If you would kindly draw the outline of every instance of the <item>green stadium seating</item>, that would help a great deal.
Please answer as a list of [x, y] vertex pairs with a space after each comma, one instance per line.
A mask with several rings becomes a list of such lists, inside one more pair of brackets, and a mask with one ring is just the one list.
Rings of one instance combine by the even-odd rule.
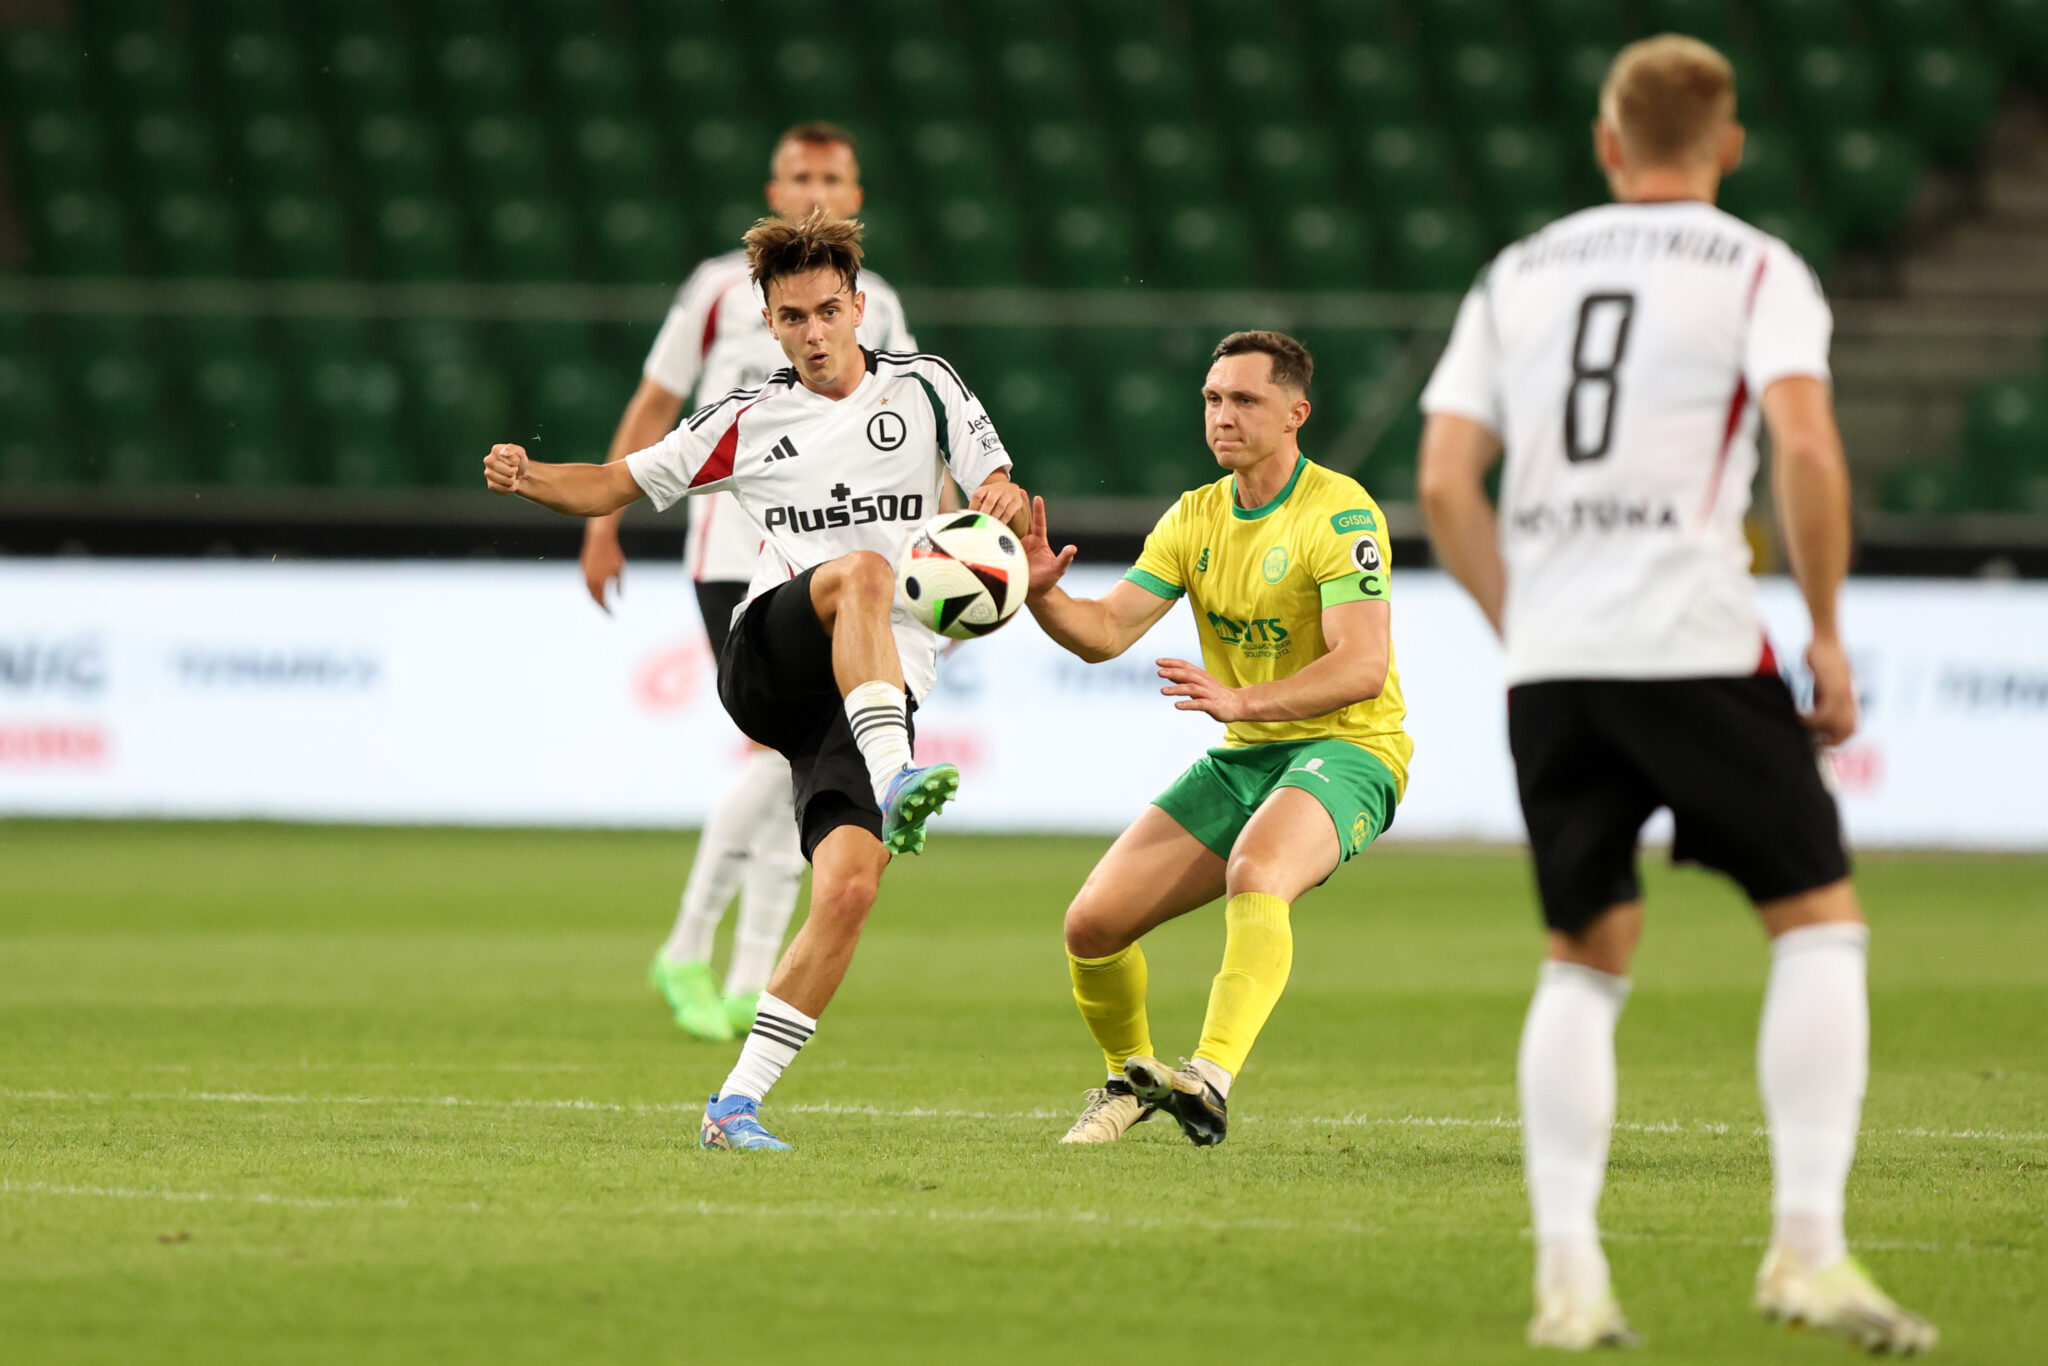
[[1145, 120], [1185, 117], [1194, 107], [1193, 60], [1185, 50], [1153, 39], [1117, 42], [1102, 55], [1102, 82], [1108, 102], [1121, 126]]
[[1767, 125], [1747, 126], [1742, 160], [1736, 171], [1721, 181], [1720, 205], [1745, 219], [1772, 209], [1796, 209], [1801, 202], [1801, 180], [1796, 142], [1786, 129]]
[[1828, 130], [1871, 123], [1877, 115], [1880, 91], [1880, 76], [1876, 61], [1866, 52], [1846, 47], [1817, 44], [1798, 49], [1781, 75], [1786, 99], [1803, 127], [1812, 130]]
[[493, 365], [472, 360], [444, 359], [417, 370], [407, 388], [415, 473], [421, 483], [443, 486], [464, 486], [473, 481], [478, 461], [491, 444], [512, 430], [510, 392], [504, 375]]
[[1439, 130], [1426, 124], [1388, 124], [1371, 129], [1356, 148], [1362, 176], [1375, 204], [1391, 210], [1407, 202], [1440, 194], [1455, 163], [1449, 139]]
[[156, 425], [159, 414], [163, 379], [155, 366], [137, 352], [116, 350], [85, 358], [72, 378], [76, 390], [73, 396], [74, 410], [90, 419], [82, 425], [96, 432], [127, 433]]
[[50, 367], [41, 360], [28, 354], [0, 352], [0, 412], [7, 413], [7, 435], [34, 439], [39, 443], [54, 439], [62, 426], [62, 411], [59, 390]]
[[227, 201], [219, 196], [179, 193], [157, 200], [147, 216], [153, 263], [158, 271], [171, 276], [224, 278], [236, 275], [241, 265], [235, 212]]
[[1765, 38], [1776, 45], [1784, 46], [1839, 41], [1849, 32], [1851, 21], [1848, 0], [1751, 0], [1751, 7]]
[[1137, 192], [1152, 206], [1223, 199], [1222, 152], [1214, 132], [1206, 125], [1187, 122], [1159, 122], [1138, 127], [1128, 150]]
[[1420, 74], [1413, 53], [1385, 43], [1356, 42], [1336, 48], [1326, 76], [1338, 112], [1354, 124], [1369, 127], [1385, 122], [1408, 122], [1420, 119], [1424, 114]]
[[347, 274], [345, 230], [340, 211], [332, 203], [306, 195], [281, 195], [262, 204], [256, 212], [254, 227], [260, 255], [267, 272], [275, 276], [305, 278], [336, 278]]
[[111, 488], [128, 489], [183, 487], [200, 482], [190, 449], [183, 437], [182, 429], [170, 424], [156, 424], [146, 429], [115, 433], [91, 433], [87, 438], [93, 442], [100, 483]]
[[396, 367], [380, 359], [335, 357], [313, 364], [305, 375], [303, 394], [310, 417], [317, 464], [326, 482], [342, 489], [401, 488], [411, 482], [409, 463], [398, 439], [395, 421], [403, 399], [403, 386]]
[[357, 32], [341, 35], [328, 46], [322, 69], [331, 99], [344, 116], [362, 117], [408, 113], [413, 95], [414, 63], [411, 52], [403, 43], [383, 32]]
[[1103, 473], [1107, 492], [1172, 496], [1184, 491], [1204, 470], [1201, 420], [1193, 382], [1176, 383], [1171, 373], [1133, 366], [1110, 372], [1102, 398], [1103, 430], [1107, 436], [1108, 464]]
[[1108, 196], [1110, 188], [1110, 158], [1108, 145], [1100, 130], [1090, 123], [1062, 121], [1038, 123], [1026, 128], [1021, 144], [1020, 166], [1025, 188], [1034, 199], [1043, 203], [1063, 203], [1099, 200]]
[[1904, 127], [1934, 154], [1952, 161], [1967, 159], [1980, 143], [1999, 102], [2000, 83], [1993, 65], [1978, 53], [1961, 47], [1925, 46], [1905, 52], [1896, 81], [1905, 115]]
[[253, 353], [265, 347], [265, 332], [258, 319], [243, 313], [198, 313], [168, 316], [161, 320], [162, 354], [173, 358], [183, 374], [204, 358], [219, 353]]
[[373, 261], [378, 274], [389, 279], [447, 279], [461, 274], [464, 259], [461, 215], [453, 206], [435, 195], [407, 193], [386, 199], [376, 206], [369, 222]]
[[279, 355], [290, 358], [294, 364], [304, 368], [329, 360], [358, 361], [372, 354], [375, 337], [374, 330], [367, 319], [349, 316], [287, 315], [276, 320], [274, 326]]
[[98, 121], [86, 115], [52, 110], [35, 114], [18, 128], [18, 151], [29, 183], [44, 196], [60, 190], [96, 191], [107, 182], [103, 133]]
[[693, 201], [700, 202], [744, 195], [759, 205], [763, 187], [768, 180], [768, 145], [774, 134], [765, 124], [722, 118], [700, 121], [689, 127], [679, 150], [684, 182]]
[[640, 70], [630, 50], [618, 39], [587, 34], [567, 38], [554, 47], [547, 60], [547, 74], [559, 108], [570, 114], [628, 113], [635, 107]]
[[642, 0], [633, 9], [638, 22], [638, 30], [643, 38], [660, 40], [710, 34], [718, 30], [731, 10], [727, 0]]
[[1302, 16], [1304, 33], [1313, 35], [1320, 41], [1350, 41], [1379, 42], [1400, 36], [1395, 19], [1399, 7], [1390, 0], [1302, 0], [1297, 7]]
[[468, 32], [449, 38], [436, 52], [435, 69], [443, 105], [451, 114], [474, 116], [508, 112], [526, 102], [521, 97], [525, 92], [519, 49], [509, 40], [486, 32]]
[[71, 454], [66, 445], [53, 438], [37, 436], [19, 430], [0, 433], [0, 490], [73, 483], [73, 471], [67, 461]]
[[1967, 22], [1960, 0], [1867, 0], [1866, 11], [1885, 43], [1895, 50], [1911, 46], [1952, 42], [1966, 30]]
[[1287, 6], [1269, 3], [1252, 3], [1247, 0], [1184, 0], [1187, 26], [1198, 39], [1220, 35], [1233, 42], [1243, 40], [1266, 42], [1283, 36], [1287, 28]]
[[592, 198], [650, 193], [659, 179], [660, 143], [652, 128], [643, 121], [610, 117], [588, 118], [573, 129], [568, 147], [570, 168], [579, 191]]
[[74, 375], [94, 359], [105, 354], [143, 355], [154, 354], [154, 339], [148, 322], [141, 316], [130, 313], [76, 313], [58, 315], [50, 319], [47, 331], [51, 358], [68, 374]]
[[548, 169], [547, 136], [539, 120], [492, 115], [473, 119], [463, 128], [458, 147], [464, 185], [473, 200], [533, 191], [544, 186]]
[[279, 21], [290, 17], [280, 14], [273, 0], [201, 0], [194, 5], [196, 25], [202, 25], [214, 32], [260, 31], [279, 27]]
[[1391, 229], [1390, 250], [1394, 288], [1408, 290], [1461, 291], [1469, 286], [1484, 258], [1483, 244], [1487, 238], [1476, 216], [1452, 204], [1413, 204], [1398, 215]]
[[2048, 71], [2048, 0], [1979, 0], [1978, 10], [1987, 31], [2009, 68], [2015, 67], [2034, 75]]
[[589, 361], [564, 360], [545, 365], [538, 372], [531, 394], [531, 423], [535, 436], [534, 449], [546, 459], [557, 461], [602, 460], [630, 392], [632, 379], [612, 368]]
[[1167, 29], [1172, 18], [1161, 0], [1070, 0], [1069, 7], [1077, 34], [1091, 42], [1149, 38]]
[[1210, 86], [1220, 98], [1222, 110], [1227, 117], [1243, 120], [1284, 119], [1298, 117], [1304, 109], [1310, 73], [1300, 54], [1289, 45], [1273, 42], [1232, 41], [1215, 52], [1212, 63]]
[[182, 42], [165, 31], [141, 28], [117, 34], [107, 45], [107, 71], [116, 101], [130, 110], [185, 106], [189, 103], [189, 57]]
[[138, 117], [129, 128], [126, 145], [129, 173], [145, 189], [159, 192], [201, 190], [212, 186], [216, 148], [210, 124], [196, 115], [154, 111]]
[[928, 242], [946, 283], [961, 286], [1001, 286], [1021, 283], [1024, 277], [1022, 236], [1015, 211], [1006, 201], [986, 197], [958, 196], [939, 202], [928, 232]]
[[1138, 272], [1135, 237], [1127, 212], [1112, 205], [1074, 204], [1054, 211], [1039, 235], [1046, 283], [1066, 287], [1104, 287], [1130, 284]]
[[[745, 232], [769, 211], [758, 190], [753, 196], [727, 199], [717, 204], [707, 221], [699, 223], [698, 253], [707, 257], [739, 249]], [[873, 210], [863, 207], [863, 217], [876, 241], [909, 242], [906, 218], [882, 204]], [[876, 226], [878, 221], [884, 225], [895, 224], [885, 232]]]
[[1155, 254], [1159, 282], [1172, 289], [1247, 289], [1255, 283], [1250, 223], [1243, 211], [1223, 204], [1181, 206], [1159, 221]]
[[1957, 465], [1925, 463], [1900, 466], [1887, 472], [1881, 484], [1880, 504], [1886, 511], [1917, 516], [1952, 515], [1974, 510], [1980, 500], [1976, 482], [1968, 471]]
[[861, 8], [861, 20], [878, 32], [889, 34], [944, 34], [949, 25], [950, 0], [867, 0]]
[[297, 46], [288, 38], [275, 32], [239, 31], [228, 38], [217, 48], [217, 82], [226, 109], [244, 116], [263, 112], [296, 110], [304, 103], [305, 75]]
[[507, 27], [505, 9], [500, 0], [411, 0], [412, 18], [428, 36], [460, 36], [472, 33], [502, 31]]
[[491, 207], [483, 224], [483, 256], [491, 278], [510, 281], [567, 280], [574, 276], [575, 240], [573, 221], [567, 208], [558, 202], [535, 197], [520, 197], [503, 200]]
[[361, 183], [374, 192], [385, 193], [434, 191], [444, 187], [441, 131], [435, 123], [402, 115], [373, 115], [356, 126], [353, 140], [354, 164]]
[[1082, 74], [1084, 65], [1078, 49], [1035, 37], [1006, 42], [994, 55], [992, 71], [998, 102], [1004, 114], [1011, 119], [1071, 119], [1079, 114], [1083, 91]]
[[1590, 127], [1598, 115], [1600, 93], [1608, 70], [1618, 50], [1618, 45], [1609, 43], [1582, 43], [1561, 48], [1550, 65], [1553, 85], [1553, 124], [1560, 132], [1572, 135], [1580, 147], [1590, 147]]
[[1756, 227], [1782, 239], [1819, 274], [1825, 277], [1832, 265], [1835, 248], [1835, 235], [1830, 225], [1803, 209], [1761, 211], [1750, 218]]
[[446, 361], [471, 361], [481, 359], [485, 351], [477, 326], [465, 320], [444, 317], [412, 316], [396, 320], [392, 326], [387, 353], [404, 366], [420, 369]]
[[2007, 377], [1986, 382], [1972, 395], [1966, 418], [1964, 436], [1965, 458], [1989, 507], [2004, 507], [2022, 478], [2048, 472], [2048, 379], [2038, 374]]
[[1457, 119], [1472, 123], [1492, 123], [1528, 117], [1533, 107], [1536, 86], [1534, 65], [1527, 53], [1497, 41], [1464, 43], [1449, 51], [1436, 73], [1446, 105]]
[[241, 442], [275, 443], [280, 434], [284, 400], [278, 370], [271, 361], [247, 352], [224, 352], [205, 357], [191, 371], [186, 390], [186, 409], [192, 420], [192, 434], [197, 444], [223, 449]]
[[1882, 242], [1900, 228], [1918, 183], [1921, 165], [1914, 148], [1900, 135], [1879, 129], [1850, 128], [1834, 136], [1822, 149], [1820, 176], [1826, 210], [1842, 240], [1873, 245]]
[[613, 31], [611, 7], [588, 0], [525, 0], [523, 19], [525, 32], [543, 39], [561, 42], [581, 37], [610, 37]]
[[1474, 140], [1469, 161], [1480, 206], [1496, 225], [1519, 224], [1531, 208], [1561, 204], [1568, 196], [1560, 141], [1539, 126], [1508, 122], [1480, 130]]
[[323, 183], [326, 151], [321, 125], [307, 117], [274, 113], [257, 114], [241, 127], [237, 142], [243, 183], [262, 193], [316, 193]]
[[1063, 0], [1005, 0], [1000, 6], [978, 6], [973, 23], [975, 40], [992, 45], [1024, 38], [1046, 37], [1063, 38], [1069, 36], [1068, 13]]
[[33, 246], [38, 267], [60, 274], [96, 276], [120, 275], [125, 272], [126, 221], [119, 205], [110, 195], [66, 191], [44, 198], [38, 218]]
[[1511, 20], [1505, 0], [1415, 0], [1412, 11], [1415, 33], [1424, 46], [1432, 50], [1443, 50], [1463, 44], [1500, 41]]
[[889, 47], [881, 64], [889, 111], [896, 120], [906, 123], [935, 117], [951, 119], [972, 118], [976, 115], [976, 89], [980, 79], [967, 53], [960, 45], [928, 36], [921, 30], [895, 30], [910, 33]]
[[1734, 36], [1734, 0], [1641, 0], [1642, 31], [1646, 33], [1674, 32], [1694, 36], [1719, 46]]
[[1007, 445], [1020, 460], [1027, 460], [1040, 482], [1029, 486], [1037, 491], [1050, 473], [1056, 477], [1046, 491], [1086, 492], [1089, 479], [1079, 459], [1083, 428], [1080, 398], [1072, 373], [1064, 367], [1027, 361], [1010, 363], [997, 368], [976, 388]]
[[1327, 201], [1342, 192], [1341, 163], [1335, 138], [1318, 123], [1271, 123], [1254, 127], [1245, 141], [1241, 158], [1245, 187], [1264, 213], [1287, 205]]
[[994, 140], [985, 125], [968, 121], [936, 120], [917, 125], [908, 135], [908, 151], [920, 201], [930, 206], [958, 196], [991, 196], [1000, 192], [999, 160]]
[[568, 362], [581, 364], [593, 361], [596, 355], [594, 332], [589, 324], [573, 320], [532, 318], [509, 321], [498, 328], [499, 338], [488, 353], [495, 356], [508, 356], [522, 374], [531, 378], [552, 365]]
[[752, 98], [752, 68], [745, 50], [740, 45], [697, 31], [667, 42], [658, 52], [651, 74], [657, 104], [673, 116], [730, 117], [747, 112]]
[[33, 27], [0, 33], [0, 98], [18, 117], [37, 110], [82, 108], [88, 100], [83, 73], [82, 42], [63, 29]]
[[688, 232], [677, 209], [665, 202], [644, 198], [623, 197], [600, 203], [592, 211], [587, 234], [597, 275], [604, 280], [617, 283], [645, 283], [678, 281], [691, 264]]
[[1273, 265], [1273, 286], [1284, 290], [1365, 288], [1373, 282], [1372, 237], [1363, 219], [1348, 207], [1332, 204], [1302, 203], [1282, 213], [1267, 249]]
[[[768, 66], [771, 87], [787, 108], [806, 111], [803, 116], [845, 119], [860, 106], [866, 64], [857, 49], [844, 42], [818, 36], [808, 36], [781, 43], [773, 49]], [[816, 33], [819, 17], [831, 11], [806, 4], [807, 16], [803, 24], [784, 31]]]
[[1617, 0], [1526, 0], [1525, 11], [1536, 34], [1547, 49], [1554, 53], [1574, 44], [1593, 43], [1618, 48], [1624, 40], [1632, 35]]

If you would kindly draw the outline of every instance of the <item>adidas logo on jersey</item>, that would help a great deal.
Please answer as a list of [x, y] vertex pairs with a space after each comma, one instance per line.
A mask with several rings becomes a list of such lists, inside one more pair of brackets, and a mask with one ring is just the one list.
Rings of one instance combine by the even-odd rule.
[[789, 436], [785, 435], [768, 451], [765, 458], [769, 461], [775, 461], [795, 458], [799, 453]]

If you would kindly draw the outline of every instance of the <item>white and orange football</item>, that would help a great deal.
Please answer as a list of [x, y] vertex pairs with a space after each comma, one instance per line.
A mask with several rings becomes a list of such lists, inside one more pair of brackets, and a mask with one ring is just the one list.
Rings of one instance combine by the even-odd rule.
[[1006, 525], [982, 513], [965, 511], [940, 515], [925, 522], [911, 538], [897, 565], [898, 600], [910, 616], [939, 633], [959, 640], [990, 634], [1013, 616], [1026, 598], [1029, 565], [1018, 537]]

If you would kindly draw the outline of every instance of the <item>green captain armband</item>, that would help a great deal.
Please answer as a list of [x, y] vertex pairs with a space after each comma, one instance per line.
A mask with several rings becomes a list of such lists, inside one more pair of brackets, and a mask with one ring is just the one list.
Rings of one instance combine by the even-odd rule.
[[1387, 601], [1390, 596], [1388, 575], [1382, 570], [1350, 574], [1318, 584], [1323, 609], [1346, 603], [1360, 601]]
[[1176, 600], [1184, 595], [1186, 590], [1140, 568], [1133, 567], [1123, 576], [1125, 580], [1133, 583], [1158, 597], [1169, 600]]

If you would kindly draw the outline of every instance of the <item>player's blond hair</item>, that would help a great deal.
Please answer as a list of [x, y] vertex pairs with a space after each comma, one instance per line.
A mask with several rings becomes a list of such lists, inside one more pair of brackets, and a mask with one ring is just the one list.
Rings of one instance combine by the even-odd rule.
[[776, 217], [760, 218], [743, 237], [752, 281], [761, 289], [765, 302], [770, 283], [775, 279], [822, 268], [837, 272], [850, 292], [857, 288], [858, 272], [865, 253], [861, 243], [864, 226], [859, 219], [835, 219], [818, 206], [800, 220], [792, 221]]
[[1717, 133], [1735, 114], [1735, 75], [1727, 58], [1709, 44], [1691, 37], [1665, 33], [1624, 46], [1611, 65], [1600, 92], [1600, 119], [1615, 131], [1628, 162], [1666, 166], [1712, 157]]

